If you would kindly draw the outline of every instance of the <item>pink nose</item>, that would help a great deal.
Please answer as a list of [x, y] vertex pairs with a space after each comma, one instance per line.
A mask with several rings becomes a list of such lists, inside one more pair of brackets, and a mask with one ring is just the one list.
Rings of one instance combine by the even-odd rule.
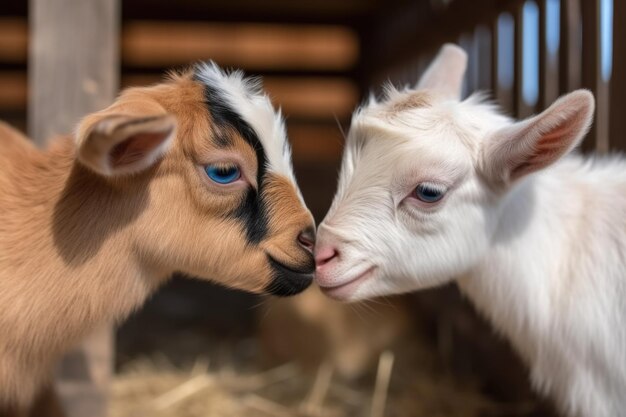
[[315, 257], [316, 267], [319, 268], [330, 263], [334, 259], [338, 258], [339, 252], [332, 246], [323, 246], [318, 248], [315, 253]]

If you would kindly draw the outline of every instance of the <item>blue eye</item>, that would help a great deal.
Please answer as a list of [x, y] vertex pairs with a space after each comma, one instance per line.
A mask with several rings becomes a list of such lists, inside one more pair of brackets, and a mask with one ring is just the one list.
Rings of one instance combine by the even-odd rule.
[[237, 180], [241, 177], [240, 170], [237, 166], [231, 165], [222, 166], [218, 165], [209, 165], [205, 167], [205, 171], [210, 179], [215, 182], [219, 184], [229, 184]]
[[419, 200], [426, 203], [434, 203], [440, 200], [444, 197], [446, 191], [443, 187], [433, 184], [426, 183], [422, 183], [417, 186], [414, 192], [415, 197]]

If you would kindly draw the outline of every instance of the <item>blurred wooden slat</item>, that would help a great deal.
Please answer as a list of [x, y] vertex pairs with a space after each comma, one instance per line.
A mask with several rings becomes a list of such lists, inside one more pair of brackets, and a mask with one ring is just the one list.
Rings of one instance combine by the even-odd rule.
[[479, 25], [475, 30], [475, 48], [474, 52], [476, 57], [475, 86], [477, 90], [487, 91], [491, 89], [491, 80], [493, 79], [492, 66], [492, 38], [490, 28], [484, 25]]
[[142, 65], [169, 66], [187, 64], [191, 61], [202, 59], [213, 59], [221, 65], [242, 67], [256, 69], [350, 69], [355, 63], [358, 56], [358, 41], [355, 33], [344, 27], [335, 26], [244, 24], [192, 23], [135, 21], [126, 23], [123, 29], [122, 55], [124, 63], [128, 65]]
[[500, 101], [499, 93], [498, 70], [499, 66], [498, 61], [498, 45], [501, 40], [498, 33], [498, 21], [495, 17], [489, 24], [489, 29], [491, 33], [492, 38], [491, 47], [491, 83], [490, 83], [494, 98], [502, 105]]
[[548, 7], [546, 3], [551, 0], [539, 0], [540, 20], [540, 34], [539, 38], [540, 42], [540, 78], [539, 101], [538, 106], [541, 111], [546, 108], [559, 96], [558, 89], [559, 78], [558, 69], [558, 52], [552, 56], [548, 43], [548, 26], [550, 23], [548, 20]]
[[322, 124], [318, 125], [295, 123], [288, 123], [288, 134], [292, 148], [292, 152], [295, 163], [313, 163], [323, 161], [338, 161], [342, 153], [344, 140], [340, 129], [337, 125], [329, 124]]
[[610, 81], [610, 145], [612, 149], [626, 151], [626, 3], [622, 0], [615, 0], [614, 5], [613, 44], [613, 62], [612, 77]]
[[601, 46], [600, 23], [600, 0], [585, 0], [581, 2], [583, 27], [582, 54], [582, 86], [592, 91], [596, 99], [595, 120], [582, 146], [584, 150], [593, 151], [599, 151], [603, 152], [608, 150], [608, 140], [606, 132], [606, 121], [604, 115], [609, 111], [605, 107], [606, 103], [605, 96], [606, 92], [602, 85], [601, 74]]
[[413, 0], [327, 0], [305, 1], [281, 0], [264, 1], [252, 0], [177, 0], [175, 7], [171, 6], [171, 0], [124, 0], [123, 5], [123, 16], [132, 18], [139, 17], [153, 16], [160, 19], [175, 19], [237, 21], [263, 21], [304, 22], [336, 21], [349, 22], [353, 19], [370, 15], [382, 7], [388, 8], [394, 4], [409, 2]]
[[25, 72], [13, 71], [4, 71], [0, 73], [0, 110], [25, 110], [27, 102], [27, 76]]
[[582, 34], [580, 0], [561, 0], [560, 33], [560, 52], [559, 71], [560, 94], [564, 94], [580, 87], [581, 83], [581, 70], [582, 66], [581, 57], [581, 46], [580, 41]]
[[26, 20], [21, 18], [11, 17], [0, 17], [0, 61], [11, 62], [25, 62], [27, 58], [28, 29]]
[[266, 78], [263, 85], [276, 103], [283, 107], [287, 115], [294, 115], [314, 117], [333, 117], [344, 118], [350, 115], [358, 101], [358, 92], [352, 81], [345, 79], [311, 78], [307, 79], [281, 79]]
[[524, 79], [524, 24], [523, 5], [519, 5], [515, 9], [513, 13], [515, 21], [515, 48], [514, 93], [515, 113], [518, 118], [524, 118], [530, 115], [533, 111], [532, 107], [526, 104], [523, 93]]
[[546, 97], [547, 69], [548, 53], [546, 40], [547, 36], [546, 24], [547, 20], [546, 11], [546, 0], [538, 0], [539, 12], [539, 85], [539, 93], [538, 106], [541, 111], [544, 107], [544, 104], [546, 100], [545, 95]]
[[[239, 67], [255, 70], [306, 70], [326, 71], [352, 70], [358, 58], [359, 50], [358, 37], [354, 31], [346, 27], [327, 25], [258, 24], [248, 23], [225, 24], [221, 23], [130, 21], [123, 26], [122, 39], [122, 60], [124, 65], [142, 67], [168, 67], [186, 65], [194, 61], [212, 59], [222, 65]], [[28, 38], [26, 20], [17, 18], [0, 18], [0, 62], [25, 63]]]
[[[515, 111], [516, 107], [515, 102], [515, 67], [517, 59], [516, 53], [515, 28], [516, 25], [514, 17], [510, 14], [502, 14], [495, 19], [494, 32], [494, 75], [495, 95], [498, 103], [505, 112], [511, 116], [515, 115]], [[500, 78], [502, 70], [501, 65], [505, 68], [504, 73], [508, 69], [513, 68], [512, 83], [506, 82]], [[501, 24], [500, 19], [512, 19], [513, 27], [509, 28], [508, 24]], [[504, 50], [513, 51], [509, 54], [502, 54], [499, 52]], [[514, 32], [510, 39], [508, 32], [510, 29]], [[508, 63], [503, 60], [506, 58], [511, 58]], [[499, 32], [502, 28], [503, 33]]]

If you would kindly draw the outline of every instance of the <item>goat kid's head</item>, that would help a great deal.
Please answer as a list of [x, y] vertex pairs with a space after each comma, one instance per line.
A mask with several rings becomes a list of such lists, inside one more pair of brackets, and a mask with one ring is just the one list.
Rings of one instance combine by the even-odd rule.
[[311, 283], [314, 266], [312, 251], [314, 236], [314, 223], [298, 189], [292, 170], [289, 146], [282, 117], [274, 108], [255, 80], [243, 78], [240, 72], [227, 73], [211, 63], [199, 65], [187, 73], [172, 76], [168, 82], [149, 87], [127, 89], [108, 109], [85, 117], [76, 133], [78, 166], [85, 166], [106, 185], [122, 196], [127, 207], [143, 205], [142, 211], [133, 222], [133, 244], [139, 257], [157, 271], [174, 272], [213, 280], [228, 286], [254, 292], [266, 292], [281, 296], [299, 293]]
[[354, 114], [345, 150], [337, 193], [326, 217], [319, 227], [316, 249], [316, 281], [328, 296], [344, 300], [355, 300], [437, 286], [470, 269], [486, 252], [498, 220], [498, 208], [504, 197], [528, 175], [553, 163], [568, 153], [581, 141], [591, 122], [594, 105], [593, 95], [583, 89], [562, 97], [543, 113], [519, 122], [510, 120], [476, 94], [462, 102], [460, 96], [467, 58], [463, 50], [453, 45], [445, 45], [415, 88], [400, 91], [388, 86], [383, 102], [373, 99]]

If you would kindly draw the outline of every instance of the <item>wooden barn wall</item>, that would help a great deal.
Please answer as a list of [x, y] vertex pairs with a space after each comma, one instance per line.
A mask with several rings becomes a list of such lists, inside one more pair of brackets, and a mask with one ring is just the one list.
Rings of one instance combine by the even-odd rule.
[[[443, 42], [458, 42], [469, 54], [469, 65], [466, 83], [466, 94], [477, 89], [488, 90], [509, 114], [518, 117], [526, 117], [545, 108], [557, 97], [578, 88], [588, 88], [596, 97], [597, 104], [594, 124], [583, 145], [583, 150], [603, 153], [622, 146], [621, 133], [624, 74], [622, 70], [625, 16], [623, 1], [613, 1], [614, 34], [613, 77], [606, 81], [602, 75], [602, 59], [601, 36], [602, 31], [601, 6], [604, 0], [476, 0], [471, 2], [457, 0], [450, 2], [439, 2], [449, 4], [429, 13], [423, 24], [415, 24], [420, 14], [410, 9], [402, 9], [390, 14], [375, 25], [372, 43], [364, 48], [362, 61], [367, 74], [363, 86], [375, 88], [388, 78], [397, 84], [414, 83]], [[538, 101], [529, 105], [523, 97], [524, 39], [524, 7], [537, 8], [539, 22], [537, 38], [539, 42], [539, 84]], [[548, 51], [547, 32], [547, 6], [551, 6], [559, 15], [558, 51], [555, 59]], [[500, 61], [497, 55], [504, 50], [513, 57], [514, 72], [511, 85], [499, 83], [497, 77]], [[500, 38], [498, 23], [509, 19], [513, 32], [512, 45], [498, 44], [509, 40]], [[402, 17], [412, 14], [413, 18], [408, 22]]]
[[[347, 124], [352, 111], [360, 99], [360, 90], [355, 76], [360, 58], [360, 40], [354, 24], [376, 4], [376, 0], [346, 2], [339, 5], [324, 1], [317, 7], [277, 2], [275, 6], [263, 11], [247, 0], [237, 0], [237, 4], [248, 4], [245, 8], [228, 6], [227, 2], [207, 3], [189, 0], [180, 1], [174, 9], [169, 2], [157, 1], [148, 6], [141, 0], [122, 1], [118, 68], [121, 88], [155, 83], [162, 79], [169, 69], [181, 70], [196, 61], [210, 59], [225, 67], [244, 69], [248, 75], [262, 75], [265, 87], [276, 105], [281, 107], [287, 119], [288, 134], [292, 143], [295, 167], [305, 196], [316, 218], [320, 220], [328, 207], [334, 190], [343, 140], [339, 126]], [[27, 110], [30, 100], [27, 78], [29, 34], [27, 2], [8, 1], [0, 5], [0, 118], [25, 131], [27, 126]]]

